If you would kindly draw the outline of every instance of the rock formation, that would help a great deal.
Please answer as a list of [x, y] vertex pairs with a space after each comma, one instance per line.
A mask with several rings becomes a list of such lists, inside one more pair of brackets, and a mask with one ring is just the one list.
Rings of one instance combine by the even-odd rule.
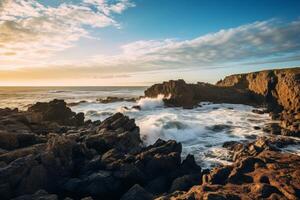
[[[238, 155], [237, 153], [236, 161], [233, 165], [215, 168], [210, 171], [210, 173], [203, 175], [201, 184], [193, 187], [188, 192], [177, 191], [171, 194], [159, 197], [157, 200], [181, 199], [248, 199], [278, 199], [295, 200], [300, 198], [300, 170], [298, 166], [300, 163], [300, 157], [289, 153], [283, 153], [274, 147], [274, 145], [286, 144], [290, 142], [289, 140], [280, 140], [275, 139], [270, 143], [264, 138], [260, 138], [257, 142], [249, 144], [240, 148]], [[257, 150], [253, 149], [253, 145], [261, 149]], [[252, 155], [248, 154], [252, 151]]]
[[166, 97], [164, 101], [167, 106], [173, 106], [187, 108], [192, 108], [197, 105], [201, 102], [206, 101], [217, 103], [235, 103], [257, 105], [259, 102], [259, 96], [252, 92], [247, 90], [242, 90], [234, 88], [224, 88], [220, 87], [210, 84], [206, 83], [188, 84], [183, 80], [179, 80], [175, 81], [171, 80], [172, 81], [164, 82], [161, 84], [156, 84], [152, 86], [145, 91], [145, 96], [154, 98], [161, 94], [162, 94]]
[[117, 113], [102, 122], [95, 122], [78, 120], [78, 114], [73, 113], [66, 105], [64, 101], [55, 100], [48, 103], [37, 103], [24, 112], [16, 110], [6, 109], [0, 110], [0, 125], [1, 129], [0, 136], [0, 193], [1, 199], [52, 199], [71, 198], [78, 199], [82, 198], [97, 199], [134, 199], [138, 196], [150, 199], [155, 196], [178, 189], [186, 190], [201, 180], [202, 174], [201, 168], [196, 164], [193, 156], [190, 155], [181, 163], [181, 144], [174, 141], [168, 141], [158, 140], [155, 144], [145, 147], [140, 138], [139, 130], [134, 121], [121, 113]]
[[292, 69], [269, 70], [244, 74], [233, 75], [226, 77], [222, 80], [218, 81], [216, 85], [206, 83], [188, 84], [183, 80], [171, 81], [153, 85], [145, 91], [145, 96], [150, 97], [156, 97], [160, 94], [166, 95], [164, 101], [167, 106], [177, 106], [185, 108], [192, 108], [201, 102], [206, 101], [217, 103], [234, 103], [258, 106], [265, 106], [275, 120], [276, 119], [281, 120], [280, 126], [283, 127], [279, 134], [290, 136], [295, 136], [300, 137], [300, 68], [290, 68]]
[[263, 97], [263, 102], [267, 107], [269, 112], [271, 112], [274, 119], [278, 119], [281, 120], [282, 134], [285, 135], [290, 135], [300, 137], [300, 72], [300, 68], [293, 68], [289, 69], [269, 70], [245, 74], [231, 75], [220, 81], [216, 85], [227, 88], [239, 88], [243, 90], [248, 90], [253, 92]]

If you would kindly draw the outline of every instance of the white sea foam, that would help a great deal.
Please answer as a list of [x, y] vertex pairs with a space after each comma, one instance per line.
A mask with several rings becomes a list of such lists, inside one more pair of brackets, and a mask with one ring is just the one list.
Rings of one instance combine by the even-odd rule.
[[[165, 98], [162, 94], [156, 98], [143, 98], [135, 102], [118, 102], [103, 104], [96, 102], [87, 102], [71, 107], [76, 112], [84, 112], [87, 119], [98, 120], [103, 120], [108, 117], [117, 112], [121, 112], [136, 120], [136, 124], [140, 127], [140, 133], [142, 139], [146, 145], [152, 144], [159, 138], [166, 140], [175, 140], [182, 143], [183, 148], [182, 153], [183, 158], [189, 154], [193, 154], [199, 164], [203, 167], [210, 167], [219, 164], [226, 164], [230, 163], [228, 151], [222, 147], [223, 143], [227, 141], [241, 141], [253, 139], [264, 134], [262, 130], [255, 129], [254, 126], [262, 127], [271, 120], [267, 114], [261, 115], [251, 112], [252, 108], [251, 106], [232, 104], [212, 104], [208, 102], [201, 103], [199, 107], [193, 109], [171, 108], [164, 107], [163, 99]], [[131, 108], [136, 105], [140, 106], [141, 110]]]
[[142, 110], [146, 110], [153, 109], [159, 107], [163, 107], [164, 105], [163, 99], [165, 98], [163, 94], [161, 94], [156, 97], [158, 98], [150, 98], [148, 97], [144, 98], [140, 98], [142, 99], [138, 100], [137, 105], [141, 107]]
[[[253, 127], [257, 126], [262, 127], [271, 120], [267, 114], [260, 115], [252, 112], [253, 107], [244, 105], [232, 104], [213, 104], [206, 102], [201, 104], [201, 106], [193, 109], [171, 108], [164, 107], [163, 100], [164, 97], [161, 95], [156, 98], [145, 98], [135, 102], [119, 102], [107, 104], [91, 103], [84, 104], [72, 108], [75, 112], [89, 110], [89, 112], [85, 112], [87, 117], [94, 120], [98, 119], [102, 120], [107, 117], [109, 113], [121, 112], [136, 120], [136, 123], [140, 128], [141, 137], [146, 145], [152, 144], [159, 138], [166, 140], [175, 140], [182, 143], [183, 148], [182, 153], [183, 158], [189, 154], [193, 154], [199, 164], [203, 167], [210, 167], [219, 164], [228, 164], [230, 161], [228, 151], [222, 147], [223, 143], [227, 141], [243, 141], [253, 139], [264, 134], [262, 130], [258, 130]], [[133, 105], [139, 105], [142, 110], [131, 109]], [[98, 116], [90, 112], [91, 109], [97, 111]]]

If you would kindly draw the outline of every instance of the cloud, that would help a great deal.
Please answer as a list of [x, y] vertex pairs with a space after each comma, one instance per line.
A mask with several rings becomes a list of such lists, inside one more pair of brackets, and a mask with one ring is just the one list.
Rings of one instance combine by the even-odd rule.
[[137, 41], [121, 46], [121, 54], [111, 56], [101, 55], [93, 56], [93, 58], [80, 65], [86, 65], [85, 69], [92, 68], [96, 71], [125, 72], [134, 72], [167, 69], [200, 68], [206, 68], [228, 65], [232, 63], [236, 65], [243, 65], [251, 63], [275, 63], [299, 60], [300, 52], [300, 20], [285, 23], [278, 20], [270, 20], [266, 21], [256, 22], [234, 28], [222, 30], [192, 39], [183, 41], [176, 39], [153, 40]]
[[119, 14], [128, 8], [134, 5], [128, 1], [122, 0], [111, 3], [107, 3], [106, 1], [86, 0], [76, 4], [72, 3], [63, 3], [56, 7], [46, 6], [34, 0], [1, 0], [0, 5], [0, 61], [19, 60], [26, 64], [26, 61], [37, 60], [35, 59], [49, 56], [56, 52], [72, 47], [81, 37], [91, 37], [85, 26], [96, 28], [101, 28], [109, 26], [114, 26], [119, 27], [119, 24], [114, 20], [113, 16], [115, 13]]
[[[89, 58], [84, 60], [71, 60], [67, 62], [57, 63], [47, 63], [46, 68], [25, 68], [9, 72], [0, 70], [0, 77], [5, 75], [8, 77], [29, 77], [37, 79], [47, 78], [51, 79], [68, 77], [69, 78], [118, 77], [118, 75], [123, 76], [145, 72], [165, 70], [179, 70], [196, 68], [199, 69], [214, 69], [226, 66], [238, 66], [276, 63], [292, 61], [300, 61], [300, 20], [285, 22], [273, 19], [266, 21], [260, 21], [233, 28], [221, 30], [217, 32], [208, 34], [188, 40], [183, 40], [171, 38], [160, 40], [147, 40], [137, 41], [122, 45], [120, 48], [120, 53], [115, 55], [93, 55]], [[3, 41], [15, 41], [11, 44], [18, 43], [23, 45], [11, 46], [11, 49], [5, 48], [5, 57], [15, 57], [14, 52], [21, 53], [16, 48], [28, 44], [27, 39], [32, 38], [30, 42], [31, 46], [27, 48], [34, 49], [34, 51], [45, 51], [53, 49], [53, 51], [66, 48], [74, 41], [83, 36], [89, 34], [77, 24], [86, 24], [95, 25], [95, 22], [89, 21], [89, 17], [77, 19], [76, 17], [72, 17], [73, 6], [67, 5], [63, 5], [57, 9], [64, 14], [70, 17], [71, 21], [66, 17], [61, 17], [55, 7], [53, 11], [47, 9], [48, 12], [54, 12], [58, 19], [67, 19], [65, 22], [59, 23], [57, 29], [54, 24], [48, 25], [49, 19], [52, 23], [52, 18], [42, 19], [46, 30], [49, 25], [54, 32], [58, 32], [65, 29], [70, 32], [63, 36], [68, 38], [62, 41], [61, 37], [55, 38], [55, 34], [50, 31], [40, 32], [36, 33], [35, 28], [25, 29], [21, 22], [11, 21], [2, 24], [5, 35], [6, 39], [0, 40], [0, 45], [8, 45]], [[92, 13], [86, 5], [93, 5], [97, 7], [103, 5], [105, 15], [118, 11], [106, 6], [106, 2], [99, 0], [85, 0], [79, 9], [82, 9], [83, 16], [85, 16], [85, 12]], [[44, 45], [46, 49], [40, 48], [39, 43], [44, 40]], [[29, 8], [19, 16], [32, 12]], [[13, 36], [12, 32], [18, 32], [18, 37]], [[31, 17], [30, 20], [38, 20], [40, 18]], [[49, 37], [44, 37], [44, 34], [50, 34]], [[42, 27], [39, 21], [35, 23]], [[113, 20], [107, 24], [114, 24]], [[63, 8], [70, 11], [61, 11]], [[33, 45], [38, 41], [37, 46]], [[61, 26], [66, 26], [66, 28], [61, 28]]]
[[184, 66], [197, 67], [234, 62], [240, 62], [253, 59], [257, 60], [271, 58], [283, 59], [290, 54], [295, 54], [300, 55], [300, 21], [294, 21], [289, 23], [285, 23], [274, 20], [258, 22], [250, 24], [213, 33], [202, 36], [191, 40], [181, 41], [171, 39], [161, 40], [139, 41], [122, 46], [123, 54], [120, 59], [129, 60], [133, 58], [138, 58], [138, 61], [151, 66], [160, 68], [161, 66], [172, 67], [180, 67]]

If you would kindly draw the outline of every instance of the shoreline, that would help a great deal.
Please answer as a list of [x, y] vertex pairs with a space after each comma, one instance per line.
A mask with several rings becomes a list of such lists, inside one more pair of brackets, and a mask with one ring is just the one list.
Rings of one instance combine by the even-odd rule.
[[[171, 97], [164, 99], [165, 106], [186, 108], [186, 111], [194, 107], [196, 102], [209, 99], [213, 102], [224, 103], [233, 98], [242, 97], [233, 103], [240, 102], [253, 103], [257, 105], [266, 105], [267, 111], [256, 110], [257, 113], [269, 113], [272, 118], [280, 121], [278, 125], [272, 124], [269, 128], [269, 135], [246, 142], [232, 141], [225, 142], [223, 146], [231, 153], [233, 164], [207, 169], [203, 169], [197, 164], [193, 155], [188, 155], [182, 160], [182, 144], [173, 140], [165, 141], [159, 138], [154, 144], [146, 145], [142, 142], [140, 130], [133, 119], [120, 113], [116, 113], [102, 121], [85, 120], [85, 114], [73, 112], [63, 100], [55, 100], [48, 102], [36, 103], [29, 107], [27, 111], [20, 111], [16, 109], [0, 109], [0, 196], [4, 199], [39, 199], [44, 198], [53, 199], [120, 199], [125, 200], [141, 198], [162, 200], [169, 199], [288, 199], [295, 200], [300, 198], [300, 156], [281, 150], [288, 146], [300, 145], [300, 141], [289, 136], [295, 136], [299, 138], [299, 80], [300, 68], [284, 70], [257, 72], [244, 75], [236, 75], [228, 77], [214, 86], [202, 83], [194, 84], [187, 84], [182, 80], [166, 82], [152, 86], [145, 91], [145, 97], [154, 97], [160, 94]], [[227, 97], [220, 95], [230, 91]], [[116, 101], [119, 99], [112, 98], [108, 101]], [[274, 77], [279, 79], [274, 83]]]

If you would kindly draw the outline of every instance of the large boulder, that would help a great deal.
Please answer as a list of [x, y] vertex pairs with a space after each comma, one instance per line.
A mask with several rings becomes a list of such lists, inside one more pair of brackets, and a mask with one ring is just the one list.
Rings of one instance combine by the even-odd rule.
[[84, 121], [84, 115], [83, 113], [79, 113], [77, 114], [74, 112], [69, 108], [64, 100], [60, 100], [54, 99], [54, 100], [47, 103], [45, 102], [39, 102], [35, 104], [28, 108], [28, 112], [30, 113], [29, 118], [31, 122], [39, 123], [46, 122], [55, 122], [61, 125], [78, 126], [83, 125]]
[[126, 116], [121, 113], [117, 113], [110, 117], [105, 120], [100, 124], [96, 133], [89, 134], [85, 136], [85, 140], [87, 147], [92, 148], [96, 150], [100, 153], [103, 153], [112, 148], [117, 148], [125, 152], [132, 152], [138, 150], [140, 147], [142, 142], [140, 138], [139, 129], [136, 125], [134, 119], [130, 119]]

